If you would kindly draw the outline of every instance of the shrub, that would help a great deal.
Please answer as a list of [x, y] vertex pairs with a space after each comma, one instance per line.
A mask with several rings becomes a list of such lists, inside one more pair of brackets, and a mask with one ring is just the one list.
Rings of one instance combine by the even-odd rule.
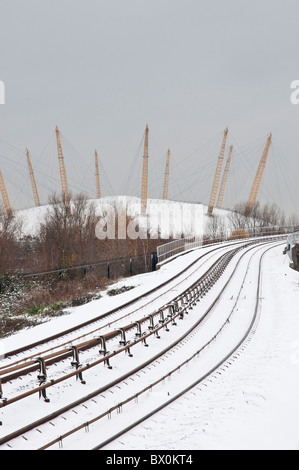
[[130, 290], [134, 288], [136, 286], [122, 286], [124, 287], [112, 289], [107, 292], [107, 295], [112, 296], [114, 296]]

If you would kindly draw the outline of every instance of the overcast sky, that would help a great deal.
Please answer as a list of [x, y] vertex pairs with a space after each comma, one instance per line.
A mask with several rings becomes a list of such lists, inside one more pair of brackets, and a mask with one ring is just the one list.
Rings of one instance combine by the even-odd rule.
[[[280, 151], [271, 153], [267, 167], [265, 195], [294, 213], [299, 196], [299, 107], [290, 102], [290, 83], [299, 78], [299, 4], [298, 0], [84, 0], [0, 0], [0, 79], [5, 83], [5, 104], [0, 106], [0, 168], [6, 180], [11, 199], [18, 208], [34, 205], [28, 189], [29, 178], [25, 173], [25, 147], [29, 148], [37, 171], [36, 175], [41, 192], [52, 187], [50, 171], [58, 172], [57, 155], [55, 147], [55, 125], [59, 127], [68, 146], [65, 157], [69, 180], [77, 171], [76, 182], [85, 164], [93, 176], [93, 154], [96, 147], [115, 194], [121, 193], [126, 184], [147, 123], [155, 143], [155, 152], [163, 158], [155, 170], [161, 176], [164, 170], [163, 155], [170, 147], [182, 173], [185, 159], [193, 151], [203, 163], [205, 156], [194, 152], [212, 138], [217, 150], [226, 125], [240, 149], [258, 141], [260, 146], [252, 161], [255, 169], [262, 147], [270, 130]], [[212, 180], [217, 158], [216, 153], [213, 164], [202, 182], [198, 173], [198, 185], [192, 181], [192, 193], [195, 199], [208, 203], [208, 191], [200, 192], [208, 180]], [[242, 189], [246, 181], [250, 190], [252, 175], [235, 176], [234, 197], [239, 198], [238, 183]], [[280, 182], [279, 193], [275, 193], [282, 164], [285, 172]], [[177, 200], [180, 196], [179, 191], [172, 187], [170, 192]], [[90, 194], [95, 190], [91, 175]], [[231, 206], [232, 198], [225, 203]]]

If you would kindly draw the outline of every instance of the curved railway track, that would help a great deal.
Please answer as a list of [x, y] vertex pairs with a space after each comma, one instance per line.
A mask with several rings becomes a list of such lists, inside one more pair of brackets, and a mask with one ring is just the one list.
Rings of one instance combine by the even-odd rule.
[[[217, 252], [223, 250], [221, 246], [212, 249], [200, 256], [187, 267], [156, 288], [150, 290], [135, 299], [81, 324], [62, 332], [33, 343], [25, 347], [20, 347], [10, 351], [5, 352], [4, 357], [10, 360], [5, 365], [3, 359], [0, 368], [0, 386], [6, 382], [15, 378], [64, 359], [72, 355], [78, 357], [77, 352], [73, 349], [83, 350], [98, 344], [98, 343], [105, 344], [108, 338], [101, 331], [114, 326], [114, 332], [109, 334], [109, 340], [119, 335], [125, 336], [121, 329], [123, 325], [117, 330], [117, 324], [125, 318], [132, 317], [135, 313], [142, 312], [142, 309], [150, 307], [154, 310], [154, 302], [159, 299], [161, 304], [161, 296], [174, 291], [182, 282], [182, 275], [186, 281], [193, 275], [197, 273], [202, 266], [211, 260], [211, 255], [215, 256]], [[83, 328], [95, 325], [101, 321], [105, 321], [101, 325], [91, 329], [86, 333], [77, 333]], [[145, 320], [139, 321], [140, 314], [136, 318], [136, 328], [140, 329], [141, 324]], [[49, 344], [45, 348], [36, 350], [38, 346], [44, 346], [44, 344]], [[77, 334], [69, 339], [69, 335], [73, 332]], [[21, 354], [22, 359], [13, 359]], [[57, 340], [57, 345], [50, 344], [55, 340]], [[114, 315], [115, 319], [105, 320]], [[143, 302], [141, 306], [138, 306], [139, 301]], [[92, 339], [86, 340], [87, 335]], [[41, 358], [45, 362], [41, 365]], [[126, 314], [124, 310], [130, 310]], [[30, 355], [30, 349], [34, 351]], [[153, 297], [147, 300], [149, 296]], [[66, 338], [65, 342], [62, 338]]]
[[[262, 283], [261, 278], [262, 274], [261, 269], [263, 258], [266, 253], [278, 245], [266, 248], [260, 256], [257, 277], [257, 283], [255, 301], [255, 306], [252, 312], [252, 317], [248, 327], [234, 345], [220, 360], [215, 362], [212, 366], [201, 375], [179, 389], [177, 393], [160, 404], [155, 408], [151, 410], [129, 424], [123, 427], [118, 431], [94, 446], [91, 450], [98, 450], [117, 440], [131, 429], [136, 427], [161, 410], [166, 407], [197, 386], [202, 385], [207, 386], [206, 383], [209, 378], [217, 379], [217, 374], [222, 375], [229, 367], [241, 354], [246, 348], [250, 342], [256, 330], [260, 315], [261, 301], [261, 287]], [[249, 262], [241, 286], [238, 295], [233, 307], [228, 316], [216, 333], [203, 346], [198, 349], [182, 363], [159, 380], [152, 386], [157, 385], [174, 374], [181, 370], [182, 367], [188, 365], [191, 361], [195, 359], [212, 343], [216, 340], [230, 320], [237, 307], [240, 295], [244, 286], [244, 283], [248, 273], [249, 267]], [[147, 390], [143, 390], [139, 393], [143, 393]], [[79, 427], [76, 431], [78, 433]]]
[[[9, 367], [17, 366], [21, 363], [29, 361], [37, 356], [36, 349], [40, 347], [37, 354], [44, 355], [57, 348], [61, 348], [62, 346], [70, 343], [69, 335], [74, 334], [71, 341], [78, 341], [85, 337], [86, 333], [78, 333], [81, 329], [93, 327], [98, 322], [104, 321], [110, 317], [115, 316], [116, 319], [108, 321], [97, 328], [88, 329], [88, 335], [94, 334], [105, 327], [109, 327], [120, 320], [140, 309], [140, 302], [144, 308], [152, 303], [156, 299], [160, 297], [165, 287], [167, 293], [181, 283], [180, 277], [187, 275], [189, 278], [191, 268], [195, 267], [194, 273], [202, 264], [198, 267], [198, 263], [207, 258], [208, 256], [217, 252], [224, 247], [218, 246], [205, 253], [197, 258], [181, 271], [157, 286], [151, 289], [131, 300], [91, 319], [80, 323], [67, 329], [62, 332], [58, 332], [52, 335], [34, 342], [26, 346], [22, 346], [5, 352], [2, 357], [10, 360], [5, 366], [3, 359], [0, 368], [0, 372]], [[58, 346], [43, 346], [58, 340]], [[28, 354], [20, 359], [13, 359], [21, 354]], [[125, 309], [129, 309], [129, 314], [124, 313], [120, 315]], [[30, 355], [29, 351], [36, 350]], [[63, 336], [67, 338], [63, 343]], [[172, 281], [175, 282], [174, 286], [171, 285]], [[150, 295], [154, 297], [149, 299]], [[244, 243], [243, 241], [236, 244]]]
[[[100, 363], [105, 365], [105, 373], [100, 375], [107, 377], [107, 373], [112, 367], [110, 362], [117, 356], [117, 367], [121, 368], [120, 372], [116, 371], [113, 380], [105, 380], [102, 386], [62, 407], [10, 432], [0, 438], [1, 448], [19, 448], [20, 443], [30, 446], [30, 432], [40, 433], [43, 443], [39, 448], [44, 449], [60, 443], [65, 439], [107, 416], [109, 417], [113, 411], [119, 411], [126, 405], [132, 402], [169, 377], [199, 354], [214, 338], [210, 339], [205, 346], [180, 362], [173, 368], [167, 369], [158, 380], [150, 381], [145, 386], [121, 399], [111, 406], [100, 413], [93, 412], [93, 418], [84, 421], [49, 441], [49, 432], [40, 430], [42, 426], [55, 427], [52, 421], [65, 418], [66, 413], [76, 413], [75, 409], [82, 407], [89, 408], [85, 403], [97, 402], [99, 395], [114, 394], [111, 390], [121, 389], [126, 381], [134, 382], [136, 376], [146, 375], [145, 369], [168, 353], [204, 323], [237, 271], [239, 264], [253, 250], [252, 259], [257, 250], [261, 250], [270, 243], [270, 247], [277, 242], [277, 237], [275, 241], [263, 240], [262, 245], [257, 247], [256, 241], [252, 242], [235, 244], [229, 247], [217, 247], [201, 256], [182, 272], [173, 277], [170, 282], [176, 281], [173, 287], [178, 288], [182, 283], [180, 276], [188, 274], [190, 284], [165, 304], [149, 314], [135, 317], [132, 321], [91, 339], [80, 342], [81, 335], [76, 336], [77, 343], [59, 345], [55, 352], [51, 352], [46, 348], [44, 354], [37, 357], [29, 354], [24, 362], [19, 360], [0, 368], [1, 383], [11, 383], [26, 377], [39, 367], [38, 386], [32, 387], [31, 381], [23, 387], [27, 390], [13, 396], [2, 398], [0, 408], [12, 407], [32, 399], [32, 395], [37, 394], [48, 402], [47, 390], [62, 383], [67, 384], [74, 376], [79, 380], [75, 383], [85, 383], [84, 373], [90, 376], [91, 370], [97, 370]], [[213, 286], [222, 279], [222, 285], [209, 307], [194, 321], [189, 322], [185, 319], [194, 315], [191, 311]], [[146, 350], [153, 349], [153, 342], [161, 337], [161, 332], [172, 330], [180, 321], [180, 331], [172, 341], [151, 354], [140, 354], [140, 346], [151, 346]], [[72, 359], [71, 366], [74, 370], [52, 378], [47, 375], [49, 367], [57, 367], [57, 362], [65, 361], [70, 355]], [[193, 282], [193, 275], [198, 276], [203, 258], [211, 261], [206, 271]], [[128, 364], [129, 360], [124, 355], [132, 357], [136, 348], [141, 360], [133, 367]], [[88, 355], [88, 362], [84, 359], [84, 354], [100, 346], [101, 349], [92, 361]], [[225, 282], [222, 275], [230, 265], [230, 272]], [[144, 302], [150, 309], [154, 304], [154, 299]], [[101, 448], [108, 442], [107, 438], [94, 448]], [[126, 313], [120, 317], [122, 322], [132, 315]], [[150, 294], [154, 293], [156, 300], [159, 289], [153, 289]], [[126, 361], [127, 367], [118, 366], [118, 363]], [[217, 334], [228, 324], [226, 319]], [[115, 348], [111, 353], [107, 348], [108, 344]], [[134, 309], [137, 299], [129, 305]], [[248, 267], [242, 285], [244, 284], [249, 269]], [[210, 259], [222, 253], [215, 261]], [[139, 307], [133, 312], [140, 315]], [[236, 265], [230, 262], [236, 258]]]

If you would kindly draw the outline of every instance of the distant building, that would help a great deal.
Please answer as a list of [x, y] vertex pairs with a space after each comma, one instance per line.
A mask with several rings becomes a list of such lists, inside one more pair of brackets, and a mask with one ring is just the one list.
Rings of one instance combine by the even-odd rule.
[[287, 251], [289, 259], [290, 266], [296, 270], [299, 271], [299, 232], [298, 232], [288, 236], [287, 241]]

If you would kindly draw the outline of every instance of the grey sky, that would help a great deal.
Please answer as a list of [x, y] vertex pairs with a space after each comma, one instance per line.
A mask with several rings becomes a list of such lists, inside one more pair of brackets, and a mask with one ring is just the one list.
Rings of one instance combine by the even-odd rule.
[[[298, 57], [298, 30], [299, 4], [297, 0], [97, 0], [0, 0], [0, 79], [5, 82], [6, 104], [0, 106], [0, 167], [6, 180], [11, 200], [17, 208], [33, 205], [24, 157], [18, 150], [30, 149], [43, 202], [46, 202], [47, 192], [55, 186], [51, 179], [51, 171], [59, 179], [55, 141], [56, 124], [76, 152], [69, 146], [65, 153], [68, 176], [80, 186], [80, 174], [92, 195], [94, 191], [93, 170], [93, 154], [96, 147], [115, 193], [122, 193], [147, 122], [154, 138], [158, 164], [152, 160], [152, 178], [158, 182], [164, 170], [163, 156], [170, 146], [181, 176], [178, 188], [188, 186], [189, 176], [185, 176], [183, 163], [188, 155], [195, 152], [191, 169], [195, 175], [196, 159], [204, 165], [212, 160], [208, 175], [199, 171], [195, 182], [190, 180], [190, 193], [185, 192], [182, 197], [207, 202], [222, 133], [226, 125], [241, 150], [252, 143], [258, 142], [257, 150], [246, 157], [256, 169], [267, 134], [271, 131], [281, 153], [271, 152], [265, 176], [264, 200], [281, 203], [288, 212], [294, 212], [299, 196], [297, 180], [299, 172], [299, 107], [290, 103], [290, 82], [299, 78]], [[226, 206], [248, 196], [253, 174], [241, 172], [242, 160], [240, 156], [239, 164], [235, 162], [234, 189], [227, 193]], [[214, 149], [201, 153], [195, 151], [214, 138]], [[172, 187], [169, 194], [178, 199], [180, 191]], [[281, 165], [285, 173], [280, 179]]]

